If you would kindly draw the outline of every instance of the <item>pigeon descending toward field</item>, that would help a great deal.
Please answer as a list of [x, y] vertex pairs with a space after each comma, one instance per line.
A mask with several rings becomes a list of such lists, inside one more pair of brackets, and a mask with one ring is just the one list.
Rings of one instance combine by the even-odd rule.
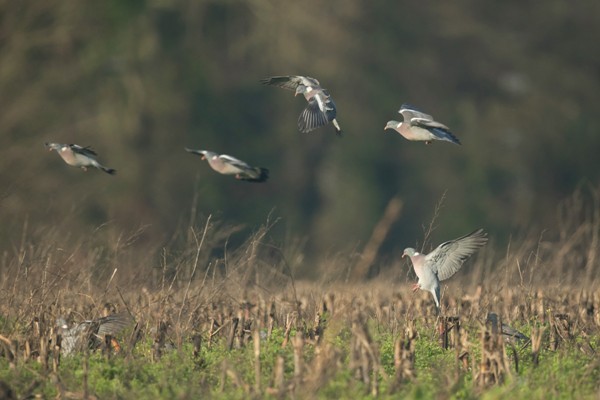
[[384, 129], [394, 129], [404, 137], [409, 140], [414, 141], [425, 141], [426, 144], [430, 144], [435, 140], [447, 141], [459, 145], [462, 143], [450, 131], [448, 127], [438, 122], [434, 121], [432, 116], [424, 113], [407, 104], [403, 104], [399, 112], [403, 117], [403, 122], [399, 122], [394, 120], [388, 121]]
[[114, 175], [117, 171], [114, 169], [105, 167], [96, 160], [97, 153], [89, 147], [84, 147], [74, 144], [63, 144], [47, 142], [45, 144], [49, 151], [56, 150], [63, 160], [69, 165], [82, 168], [86, 172], [88, 167], [95, 167], [109, 174]]
[[[61, 336], [61, 354], [65, 356], [84, 349], [86, 345], [91, 349], [96, 349], [102, 346], [106, 335], [116, 335], [131, 323], [132, 319], [128, 313], [119, 313], [96, 319], [84, 321], [70, 328], [63, 317], [57, 318], [57, 324], [58, 332]], [[117, 341], [112, 341], [113, 348], [118, 345]]]
[[269, 176], [269, 169], [258, 167], [253, 167], [242, 161], [231, 156], [224, 154], [220, 155], [211, 151], [201, 150], [197, 150], [185, 148], [186, 151], [201, 156], [203, 160], [207, 160], [212, 169], [222, 174], [229, 175], [235, 175], [235, 179], [253, 182], [263, 182], [267, 180]]
[[321, 87], [318, 80], [310, 77], [298, 76], [275, 76], [260, 80], [264, 84], [277, 86], [286, 89], [295, 91], [295, 97], [299, 94], [303, 94], [308, 103], [306, 107], [299, 117], [298, 122], [298, 127], [301, 132], [307, 133], [315, 129], [327, 125], [330, 121], [333, 124], [337, 135], [341, 135], [342, 131], [336, 119], [336, 106], [328, 91]]
[[468, 258], [487, 243], [487, 235], [481, 228], [469, 234], [453, 240], [445, 242], [440, 245], [430, 253], [425, 255], [418, 252], [413, 248], [406, 248], [403, 253], [403, 257], [408, 256], [411, 260], [416, 274], [419, 282], [413, 285], [413, 292], [419, 289], [431, 292], [434, 298], [437, 309], [440, 310], [440, 281], [448, 279], [454, 275]]

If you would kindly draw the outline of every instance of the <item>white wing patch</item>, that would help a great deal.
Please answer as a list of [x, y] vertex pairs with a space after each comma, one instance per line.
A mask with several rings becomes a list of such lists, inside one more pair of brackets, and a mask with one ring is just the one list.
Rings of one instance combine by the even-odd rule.
[[315, 96], [316, 99], [320, 110], [323, 112], [327, 111], [326, 110], [326, 107], [324, 102], [323, 101], [322, 97], [317, 95], [318, 96]]

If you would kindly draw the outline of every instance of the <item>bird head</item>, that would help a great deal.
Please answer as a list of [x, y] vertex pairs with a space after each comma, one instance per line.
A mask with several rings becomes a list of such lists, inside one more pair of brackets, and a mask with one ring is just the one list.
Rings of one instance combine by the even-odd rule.
[[198, 155], [200, 155], [202, 160], [206, 160], [210, 153], [215, 154], [211, 152], [204, 150], [196, 150], [192, 149], [185, 147], [187, 148], [184, 148], [187, 152]]
[[63, 317], [58, 317], [56, 320], [55, 324], [56, 328], [60, 331], [68, 330], [69, 328], [69, 326], [65, 318]]
[[406, 248], [403, 253], [402, 258], [403, 258], [406, 256], [411, 257], [415, 256], [419, 254], [414, 248]]
[[48, 150], [49, 151], [55, 150], [59, 152], [62, 147], [62, 145], [57, 143], [50, 142], [46, 142], [45, 145], [45, 146]]
[[391, 129], [398, 129], [400, 125], [402, 123], [394, 120], [390, 120], [390, 122], [389, 120], [384, 128], [384, 130]]

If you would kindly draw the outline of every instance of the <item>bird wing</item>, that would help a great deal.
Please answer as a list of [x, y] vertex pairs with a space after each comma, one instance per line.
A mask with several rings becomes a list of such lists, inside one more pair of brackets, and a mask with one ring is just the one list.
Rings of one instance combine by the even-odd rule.
[[[327, 100], [324, 102], [322, 97], [318, 96], [313, 96], [308, 100], [308, 104], [301, 114], [298, 120], [298, 127], [301, 132], [307, 133], [317, 128], [325, 125], [329, 122], [328, 115], [328, 108], [330, 108], [329, 103], [333, 105]], [[335, 108], [333, 108], [334, 113], [333, 117], [335, 117]]]
[[432, 116], [421, 111], [413, 106], [409, 104], [406, 103], [401, 106], [401, 108], [398, 112], [403, 115], [406, 121], [410, 121], [413, 118], [421, 118], [429, 120], [433, 120]]
[[320, 86], [319, 81], [315, 79], [310, 77], [298, 76], [276, 76], [272, 77], [266, 78], [260, 81], [262, 84], [271, 85], [294, 91], [300, 84], [307, 86], [318, 87]]
[[487, 243], [487, 235], [481, 228], [471, 233], [450, 241], [445, 242], [440, 245], [433, 251], [426, 256], [427, 264], [438, 277], [440, 281], [446, 280], [454, 275], [462, 266], [465, 261], [481, 247]]
[[432, 121], [427, 119], [421, 118], [412, 118], [410, 121], [410, 125], [427, 130], [429, 132], [439, 140], [443, 140], [454, 143], [460, 145], [460, 141], [450, 130], [447, 126], [436, 121]]
[[90, 146], [87, 146], [83, 147], [76, 144], [69, 144], [69, 146], [74, 153], [77, 153], [86, 156], [97, 156], [96, 152], [92, 150]]
[[448, 127], [436, 121], [429, 120], [421, 118], [412, 118], [410, 121], [411, 126], [419, 127], [428, 131], [438, 139], [448, 141], [457, 144], [461, 144], [459, 139], [450, 131]]
[[439, 123], [439, 122], [428, 119], [418, 117], [414, 117], [409, 120], [411, 125], [416, 126], [418, 126], [426, 129], [433, 128], [441, 129], [445, 130], [449, 130], [449, 128], [443, 124]]
[[97, 333], [101, 338], [105, 335], [113, 335], [118, 333], [126, 327], [132, 322], [131, 316], [126, 312], [121, 312], [123, 313], [113, 314], [99, 319], [94, 321], [98, 324], [98, 329]]
[[254, 169], [249, 164], [234, 157], [227, 155], [224, 154], [219, 156], [219, 159], [226, 163], [242, 170]]

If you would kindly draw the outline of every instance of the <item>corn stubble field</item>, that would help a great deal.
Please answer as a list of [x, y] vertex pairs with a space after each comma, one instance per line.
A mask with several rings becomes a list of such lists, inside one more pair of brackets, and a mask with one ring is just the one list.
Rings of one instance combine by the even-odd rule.
[[[0, 398], [257, 398], [597, 398], [600, 388], [600, 290], [597, 285], [600, 215], [598, 203], [585, 208], [577, 194], [561, 207], [559, 225], [554, 232], [532, 233], [513, 239], [502, 254], [494, 253], [494, 240], [443, 287], [442, 312], [438, 317], [429, 292], [411, 293], [409, 284], [416, 279], [405, 260], [381, 267], [377, 277], [352, 282], [349, 277], [362, 254], [334, 257], [319, 265], [320, 281], [295, 280], [304, 264], [300, 245], [274, 246], [267, 237], [274, 223], [268, 222], [236, 250], [228, 250], [225, 243], [234, 230], [209, 218], [171, 241], [171, 246], [158, 252], [134, 245], [142, 233], [137, 231], [128, 236], [97, 235], [89, 239], [63, 237], [58, 228], [30, 232], [25, 226], [22, 241], [3, 256], [0, 307]], [[114, 337], [100, 337], [93, 349], [86, 345], [68, 355], [61, 351], [61, 337], [55, 321], [62, 316], [72, 323], [103, 316], [103, 310], [127, 315], [131, 323]], [[489, 312], [496, 312], [501, 321], [525, 334], [529, 340], [508, 341], [486, 317]]]

